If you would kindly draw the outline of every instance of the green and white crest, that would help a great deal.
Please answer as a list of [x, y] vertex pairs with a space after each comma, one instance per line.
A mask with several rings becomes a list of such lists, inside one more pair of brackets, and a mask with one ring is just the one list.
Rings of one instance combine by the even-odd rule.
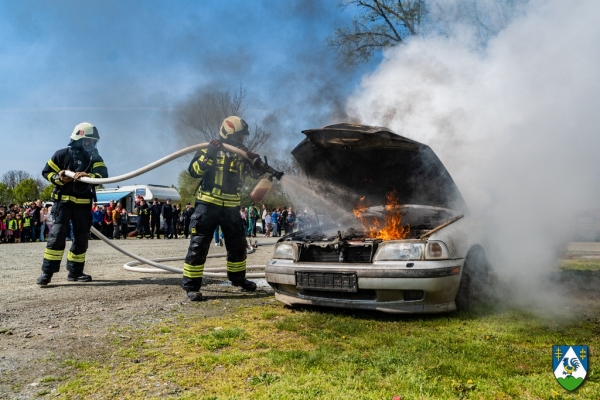
[[553, 369], [555, 377], [561, 386], [570, 391], [574, 390], [581, 385], [587, 376], [588, 362], [588, 346], [563, 346], [555, 345], [552, 350], [553, 358]]

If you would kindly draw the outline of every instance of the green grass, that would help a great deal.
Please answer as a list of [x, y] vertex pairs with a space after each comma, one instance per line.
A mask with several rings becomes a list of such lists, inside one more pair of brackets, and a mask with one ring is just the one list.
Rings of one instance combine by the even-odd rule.
[[247, 399], [313, 399], [317, 398], [390, 399], [395, 395], [408, 399], [557, 399], [571, 396], [554, 378], [551, 361], [552, 344], [584, 344], [590, 347], [590, 369], [585, 383], [575, 391], [579, 398], [593, 399], [600, 393], [600, 363], [595, 362], [595, 349], [600, 348], [600, 323], [599, 319], [573, 318], [567, 320], [545, 319], [521, 311], [459, 313], [447, 315], [406, 317], [389, 316], [375, 313], [350, 313], [327, 310], [307, 310], [299, 312], [275, 305], [245, 307], [232, 316], [196, 319], [179, 315], [173, 321], [139, 330], [123, 331], [130, 339], [113, 341], [112, 355], [102, 363], [85, 360], [69, 361], [78, 373], [58, 386], [58, 392], [66, 398], [94, 396], [98, 398]]
[[600, 271], [600, 260], [596, 259], [571, 259], [567, 260], [562, 260], [560, 264], [560, 270], [565, 271]]

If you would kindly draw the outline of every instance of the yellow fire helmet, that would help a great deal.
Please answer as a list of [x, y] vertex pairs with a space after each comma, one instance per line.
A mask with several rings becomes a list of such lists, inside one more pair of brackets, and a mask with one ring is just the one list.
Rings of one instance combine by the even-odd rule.
[[248, 124], [244, 120], [239, 117], [235, 116], [228, 116], [223, 122], [220, 129], [219, 133], [222, 138], [226, 140], [235, 138], [241, 142], [243, 138], [237, 136], [245, 136], [249, 135]]
[[77, 141], [81, 139], [90, 139], [98, 141], [100, 138], [96, 127], [90, 123], [86, 122], [79, 123], [81, 124], [76, 125], [70, 137], [73, 141]]

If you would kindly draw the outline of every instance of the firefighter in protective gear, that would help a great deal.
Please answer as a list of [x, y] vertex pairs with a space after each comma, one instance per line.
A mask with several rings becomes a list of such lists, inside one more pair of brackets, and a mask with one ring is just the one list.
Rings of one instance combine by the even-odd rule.
[[191, 162], [188, 169], [191, 177], [203, 179], [196, 194], [195, 210], [191, 217], [190, 226], [191, 239], [187, 255], [184, 262], [182, 286], [191, 302], [203, 299], [200, 292], [205, 261], [212, 239], [215, 228], [219, 225], [223, 233], [227, 252], [227, 275], [233, 286], [239, 287], [244, 291], [256, 291], [256, 284], [246, 279], [246, 241], [243, 230], [243, 223], [239, 212], [241, 187], [245, 176], [249, 174], [257, 179], [263, 171], [254, 169], [248, 161], [236, 154], [226, 151], [222, 145], [224, 143], [237, 147], [247, 152], [250, 159], [254, 159], [259, 156], [247, 150], [243, 142], [249, 134], [247, 122], [236, 116], [230, 116], [224, 120], [220, 129], [220, 140], [211, 140], [208, 147], [197, 152]]
[[[66, 267], [69, 281], [87, 282], [92, 280], [91, 276], [83, 273], [92, 219], [91, 210], [92, 202], [95, 197], [95, 186], [78, 180], [83, 177], [98, 178], [104, 178], [108, 177], [107, 167], [96, 149], [96, 145], [99, 140], [98, 129], [90, 123], [84, 122], [76, 126], [70, 137], [68, 147], [58, 150], [46, 164], [41, 175], [54, 185], [52, 196], [55, 203], [52, 210], [54, 221], [47, 242], [42, 265], [42, 273], [38, 278], [36, 283], [41, 286], [45, 286], [49, 284], [54, 273], [58, 272], [65, 248], [65, 242], [70, 230], [70, 222], [73, 227], [73, 241], [68, 253]], [[75, 179], [71, 178], [65, 175], [65, 171], [75, 172]]]
[[137, 238], [141, 240], [144, 236], [148, 239], [152, 238], [151, 237], [150, 224], [150, 218], [151, 210], [148, 206], [142, 197], [139, 202], [135, 209], [138, 217], [138, 223]]

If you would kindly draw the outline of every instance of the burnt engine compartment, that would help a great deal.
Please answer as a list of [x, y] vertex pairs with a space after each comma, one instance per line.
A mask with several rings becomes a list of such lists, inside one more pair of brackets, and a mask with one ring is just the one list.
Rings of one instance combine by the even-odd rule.
[[[334, 222], [296, 232], [283, 238], [286, 241], [295, 241], [298, 245], [298, 262], [347, 263], [371, 263], [379, 245], [383, 239], [369, 237], [369, 229], [363, 226], [360, 220], [355, 217], [352, 213], [348, 213]], [[459, 215], [456, 211], [437, 207], [413, 205], [402, 205], [401, 209], [402, 219], [401, 224], [409, 229], [406, 236], [396, 239], [417, 239], [424, 234]], [[386, 212], [385, 206], [376, 206], [369, 208], [365, 215], [384, 219]]]

